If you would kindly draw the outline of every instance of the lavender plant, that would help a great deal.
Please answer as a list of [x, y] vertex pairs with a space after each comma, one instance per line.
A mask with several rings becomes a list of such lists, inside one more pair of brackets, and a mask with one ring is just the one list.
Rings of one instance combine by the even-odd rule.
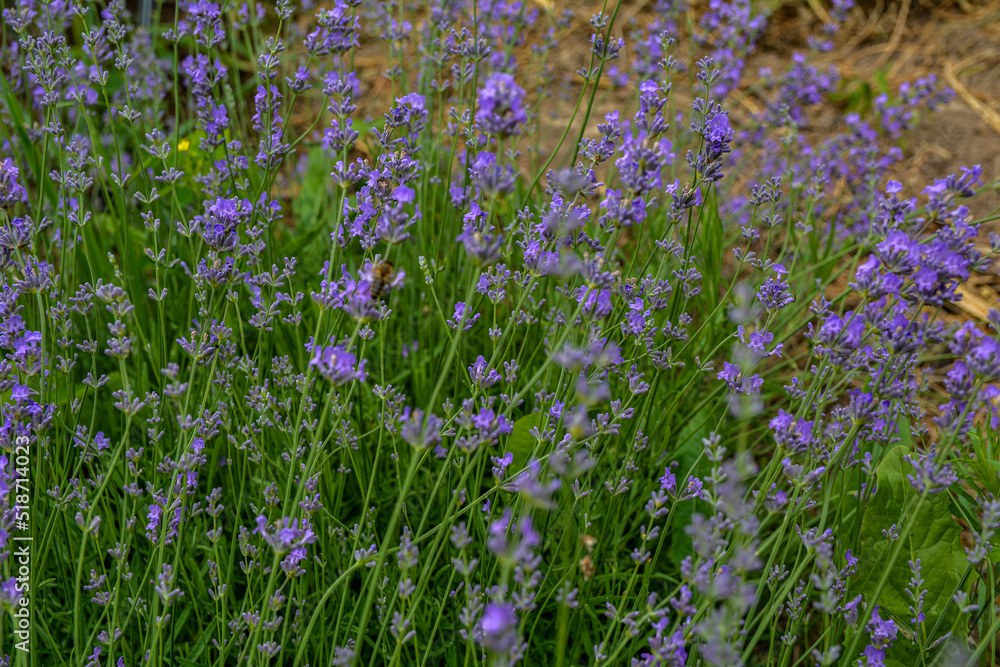
[[[994, 656], [999, 622], [994, 545], [1000, 525], [997, 422], [1000, 313], [980, 323], [952, 316], [966, 280], [992, 268], [1000, 237], [984, 240], [966, 202], [987, 186], [974, 166], [908, 194], [891, 176], [906, 132], [951, 95], [931, 77], [885, 93], [867, 114], [843, 113], [835, 136], [816, 137], [809, 119], [839, 86], [838, 74], [814, 65], [836, 23], [780, 72], [745, 72], [768, 17], [747, 0], [714, 0], [706, 7], [659, 0], [644, 14], [610, 2], [587, 19], [542, 3], [480, 1], [275, 3], [143, 3], [138, 17], [120, 0], [98, 3], [22, 2], [3, 10], [0, 146], [0, 445], [0, 603], [6, 609], [1, 664], [130, 667], [176, 665], [971, 665]], [[759, 114], [737, 117], [739, 99], [751, 93], [764, 102]], [[829, 16], [841, 22], [851, 2], [834, 0]], [[582, 58], [567, 72], [561, 48]], [[547, 111], [565, 106], [553, 133]], [[361, 62], [385, 63], [378, 77]]]

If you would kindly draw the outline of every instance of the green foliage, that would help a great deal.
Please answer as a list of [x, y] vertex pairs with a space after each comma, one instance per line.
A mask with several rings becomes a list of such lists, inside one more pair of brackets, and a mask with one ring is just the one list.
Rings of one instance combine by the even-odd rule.
[[[956, 638], [965, 638], [969, 632], [951, 598], [963, 587], [969, 566], [960, 542], [961, 528], [953, 518], [951, 502], [947, 493], [932, 494], [921, 499], [906, 477], [912, 473], [912, 466], [902, 458], [911, 450], [907, 444], [898, 444], [886, 453], [877, 469], [877, 491], [866, 507], [860, 534], [860, 591], [866, 600], [877, 599], [883, 619], [892, 617], [901, 629], [900, 637], [886, 655], [895, 667], [933, 662], [929, 643], [946, 632], [952, 632]], [[905, 593], [912, 574], [908, 561], [920, 560], [924, 587], [928, 592], [924, 600], [925, 621], [921, 623], [916, 636], [906, 637], [903, 633], [914, 630], [909, 609], [915, 602]], [[883, 533], [893, 527], [900, 528], [909, 521], [913, 521], [913, 530], [903, 537], [902, 551], [885, 577], [887, 562], [895, 544]], [[882, 579], [886, 581], [876, 599], [875, 594]]]
[[[679, 480], [684, 480], [690, 475], [700, 479], [710, 473], [711, 467], [704, 455], [703, 439], [712, 431], [712, 412], [703, 410], [685, 419], [675, 441], [669, 449], [671, 453], [671, 463], [675, 461], [677, 465], [672, 471]], [[670, 555], [673, 562], [679, 568], [684, 559], [693, 555], [692, 539], [687, 530], [695, 513], [706, 511], [707, 505], [699, 500], [677, 505], [671, 527]]]
[[[848, 548], [862, 557], [862, 575], [838, 582], [906, 627], [906, 560], [920, 557], [929, 594], [918, 644], [900, 638], [890, 657], [901, 665], [938, 658], [928, 643], [948, 632], [966, 641], [970, 619], [947, 601], [958, 588], [989, 600], [993, 571], [967, 573], [951, 513], [985, 535], [981, 490], [999, 492], [996, 434], [983, 432], [968, 451], [947, 442], [964, 483], [917, 503], [899, 455], [939, 443], [912, 438], [905, 420], [895, 449], [867, 440], [878, 417], [844, 415], [861, 388], [881, 406], [910, 410], [921, 397], [870, 371], [888, 355], [907, 382], [941, 365], [936, 347], [903, 359], [880, 326], [906, 316], [905, 334], [920, 327], [910, 295], [832, 294], [879, 240], [837, 225], [878, 217], [887, 165], [837, 162], [877, 156], [891, 138], [861, 133], [830, 153], [788, 118], [813, 111], [790, 79], [757, 87], [781, 102], [745, 127], [728, 127], [746, 83], [739, 72], [763, 25], [740, 4], [715, 3], [726, 31], [715, 36], [699, 5], [661, 17], [619, 1], [594, 18], [592, 42], [545, 2], [484, 9], [481, 3], [444, 3], [443, 9], [370, 2], [296, 15], [307, 2], [270, 5], [258, 21], [233, 3], [158, 3], [148, 32], [117, 1], [63, 18], [25, 7], [5, 13], [0, 108], [3, 172], [26, 191], [0, 210], [0, 436], [8, 447], [0, 478], [17, 497], [16, 438], [31, 433], [31, 544], [32, 664], [96, 667], [335, 665], [625, 665], [677, 643], [675, 655], [650, 657], [652, 664], [804, 665], [816, 645], [851, 647], [841, 662], [854, 664], [864, 644], [837, 616], [791, 613], [796, 596], [816, 610], [815, 578], [843, 567]], [[890, 90], [883, 74], [874, 81], [851, 80], [820, 103], [874, 117], [874, 99]], [[862, 337], [839, 359], [815, 329], [855, 308], [866, 313]], [[854, 446], [878, 461], [878, 496], [860, 504], [861, 465], [841, 465]], [[832, 531], [834, 569], [818, 573], [802, 534]], [[515, 129], [489, 129], [483, 101], [510, 93], [500, 126], [528, 107]], [[592, 61], [563, 71], [555, 36], [575, 40]], [[613, 66], [615, 35], [635, 28], [648, 42]], [[0, 547], [0, 601], [5, 607], [19, 565]], [[893, 569], [879, 569], [894, 548], [881, 531], [913, 523]], [[778, 415], [803, 425], [802, 443], [781, 442]], [[351, 127], [360, 134], [337, 149], [329, 131]], [[654, 43], [683, 61], [647, 62]], [[315, 47], [336, 32], [348, 54]], [[619, 114], [602, 124], [596, 109], [612, 99]], [[896, 222], [908, 231], [926, 211], [910, 211]], [[570, 120], [557, 97], [577, 94]], [[494, 642], [499, 622], [518, 642]], [[666, 466], [676, 478], [676, 490], [660, 483]], [[498, 169], [474, 173], [482, 157]], [[566, 124], [550, 132], [550, 111]]]
[[513, 460], [511, 464], [511, 470], [521, 470], [526, 466], [528, 461], [536, 450], [538, 443], [534, 435], [529, 432], [533, 429], [542, 427], [543, 415], [539, 413], [531, 413], [520, 418], [513, 423], [513, 432], [509, 435], [506, 445], [506, 451], [513, 455]]

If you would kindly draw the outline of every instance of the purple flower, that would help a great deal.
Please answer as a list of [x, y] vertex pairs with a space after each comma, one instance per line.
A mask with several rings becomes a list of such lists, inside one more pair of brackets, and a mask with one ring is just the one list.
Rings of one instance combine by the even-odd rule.
[[593, 196], [596, 192], [597, 184], [593, 169], [585, 173], [578, 169], [561, 169], [557, 171], [549, 170], [546, 174], [547, 192], [558, 190], [567, 196], [572, 197], [579, 195], [586, 197]]
[[316, 58], [332, 54], [342, 54], [359, 45], [358, 34], [360, 27], [359, 18], [349, 9], [349, 5], [341, 0], [337, 0], [333, 9], [320, 9], [317, 13], [317, 28], [305, 38], [304, 42], [307, 52]]
[[19, 169], [10, 158], [5, 158], [0, 165], [0, 208], [6, 208], [18, 202], [27, 201], [27, 194], [25, 188], [18, 183]]
[[965, 356], [965, 364], [971, 372], [984, 381], [991, 382], [1000, 378], [1000, 341], [991, 337], [981, 339]]
[[256, 520], [257, 527], [253, 532], [263, 536], [264, 540], [279, 554], [286, 554], [313, 542], [317, 539], [309, 520], [286, 517], [276, 522], [271, 526], [265, 516], [259, 515]]
[[779, 410], [778, 415], [771, 420], [769, 425], [773, 433], [777, 445], [794, 453], [803, 453], [815, 441], [812, 433], [813, 423], [802, 418], [796, 420], [794, 416], [783, 410]]
[[448, 321], [448, 325], [454, 329], [461, 327], [463, 331], [468, 331], [481, 316], [481, 313], [476, 313], [470, 318], [468, 312], [468, 308], [465, 302], [457, 302], [455, 305], [454, 314]]
[[494, 369], [488, 367], [488, 363], [482, 355], [479, 355], [474, 363], [469, 368], [470, 377], [474, 385], [480, 388], [487, 388], [498, 382], [502, 379], [500, 374]]
[[517, 633], [518, 620], [513, 604], [492, 602], [486, 606], [480, 621], [480, 629], [482, 633], [482, 644], [490, 651], [500, 654], [507, 654], [513, 652], [517, 646], [519, 640]]
[[866, 627], [871, 636], [869, 645], [865, 649], [863, 653], [865, 660], [862, 664], [866, 667], [884, 667], [885, 649], [890, 647], [897, 636], [898, 628], [892, 619], [883, 620], [879, 615], [879, 607], [876, 607]]
[[533, 554], [533, 549], [540, 544], [541, 539], [539, 534], [534, 530], [530, 516], [523, 517], [514, 526], [510, 509], [506, 509], [501, 517], [494, 520], [488, 527], [487, 548], [499, 558], [523, 565], [537, 561], [538, 557]]
[[789, 284], [785, 281], [781, 279], [782, 274], [787, 272], [782, 265], [774, 265], [775, 272], [778, 273], [778, 279], [768, 277], [757, 292], [757, 296], [761, 303], [768, 312], [772, 313], [783, 308], [795, 300], [794, 296], [788, 292], [789, 288]]
[[732, 141], [734, 134], [727, 113], [719, 113], [707, 122], [705, 128], [705, 139], [710, 142], [717, 144], [727, 144]]
[[313, 349], [314, 355], [309, 365], [316, 368], [323, 377], [336, 386], [341, 386], [355, 380], [365, 381], [367, 374], [364, 369], [368, 360], [362, 360], [358, 365], [355, 355], [340, 346], [328, 347], [317, 345]]
[[35, 394], [36, 392], [26, 385], [22, 385], [15, 383], [11, 390], [11, 398], [18, 403], [23, 403], [29, 400], [31, 396]]
[[744, 326], [740, 325], [735, 336], [745, 345], [751, 350], [764, 357], [768, 357], [775, 355], [780, 357], [783, 347], [782, 343], [777, 344], [772, 350], [768, 350], [768, 347], [774, 339], [774, 334], [766, 331], [759, 331], [751, 332], [748, 339]]
[[633, 660], [632, 664], [638, 667], [681, 667], [687, 664], [687, 655], [684, 629], [678, 629], [669, 634], [671, 624], [668, 617], [665, 615], [651, 625], [655, 632], [647, 640], [651, 652], [642, 654], [643, 661]]
[[389, 194], [390, 200], [382, 205], [374, 227], [375, 234], [384, 241], [391, 244], [399, 243], [411, 237], [407, 229], [417, 223], [420, 218], [419, 207], [415, 207], [412, 215], [406, 211], [407, 205], [413, 202], [415, 192], [409, 187], [401, 184]]
[[[406, 128], [415, 137], [423, 128], [428, 114], [425, 97], [417, 93], [410, 93], [396, 99], [396, 104], [386, 116], [386, 128]], [[413, 148], [410, 141], [402, 141], [408, 147]]]
[[605, 115], [605, 123], [598, 124], [598, 130], [601, 134], [601, 140], [583, 139], [580, 144], [580, 154], [584, 160], [587, 160], [596, 165], [605, 161], [614, 155], [616, 141], [621, 138], [622, 128], [619, 119], [619, 112], [615, 110]]
[[[156, 584], [154, 590], [159, 596], [164, 605], [168, 607], [172, 605], [175, 600], [186, 595], [178, 588], [173, 588], [174, 582], [174, 574], [171, 564], [163, 563], [161, 573], [157, 575]], [[151, 579], [150, 583], [155, 583]]]
[[654, 141], [644, 131], [640, 131], [637, 136], [626, 136], [621, 149], [622, 155], [615, 163], [619, 170], [621, 183], [638, 197], [652, 190], [663, 187], [662, 170], [673, 163], [672, 143], [664, 137]]
[[187, 56], [180, 64], [180, 71], [190, 92], [194, 105], [199, 127], [205, 130], [206, 135], [202, 140], [203, 144], [212, 149], [226, 144], [226, 133], [229, 127], [228, 108], [216, 98], [214, 88], [226, 78], [227, 68], [217, 59], [213, 62], [204, 53], [196, 56]]
[[225, 40], [226, 34], [219, 5], [213, 2], [199, 1], [184, 3], [188, 18], [180, 23], [180, 27], [186, 30], [191, 30], [198, 43], [207, 49]]
[[527, 114], [523, 105], [525, 93], [510, 74], [498, 73], [491, 74], [479, 91], [478, 102], [477, 127], [488, 136], [503, 138], [520, 133], [520, 125], [527, 123]]
[[630, 227], [638, 225], [645, 221], [647, 214], [647, 203], [643, 198], [638, 196], [630, 198], [617, 189], [608, 189], [603, 200], [601, 201], [600, 206], [604, 211], [598, 222], [602, 229], [611, 229], [612, 225], [623, 227]]
[[287, 556], [279, 563], [282, 570], [288, 578], [292, 578], [300, 576], [306, 572], [299, 564], [307, 558], [307, 549], [303, 546], [298, 546], [291, 549]]
[[234, 252], [238, 244], [237, 230], [239, 225], [244, 224], [249, 221], [253, 208], [249, 200], [227, 199], [221, 197], [211, 201], [206, 207], [205, 214], [196, 218], [200, 225], [203, 238], [208, 246], [220, 252]]
[[625, 315], [625, 319], [621, 323], [621, 328], [623, 335], [628, 336], [641, 337], [648, 325], [648, 321], [652, 314], [652, 311], [647, 309], [645, 304], [642, 298], [636, 297], [628, 304], [629, 309]]
[[423, 411], [419, 409], [413, 409], [405, 407], [402, 414], [402, 424], [400, 428], [400, 436], [409, 444], [419, 449], [425, 449], [441, 442], [440, 428], [443, 424], [442, 420], [432, 413], [428, 414], [425, 420]]
[[735, 394], [743, 394], [747, 395], [758, 394], [763, 384], [763, 380], [759, 375], [745, 376], [740, 366], [729, 362], [724, 362], [724, 369], [717, 374], [717, 379], [724, 380], [729, 390]]
[[146, 537], [154, 544], [158, 543], [158, 534], [162, 513], [162, 509], [159, 505], [153, 504], [149, 506], [149, 511], [147, 516]]
[[0, 606], [13, 614], [16, 608], [26, 601], [22, 594], [24, 589], [18, 583], [16, 578], [12, 577], [0, 583]]
[[938, 493], [945, 490], [952, 484], [958, 480], [958, 476], [953, 470], [950, 464], [946, 463], [939, 465], [935, 463], [935, 453], [933, 450], [919, 455], [915, 458], [910, 455], [904, 455], [903, 458], [913, 466], [916, 475], [907, 475], [907, 478], [916, 491], [922, 493], [926, 491], [931, 494]]
[[607, 62], [618, 58], [620, 50], [625, 47], [625, 40], [621, 38], [616, 39], [612, 38], [606, 41], [604, 37], [598, 33], [593, 33], [590, 38], [591, 44], [591, 50], [598, 60]]
[[361, 88], [359, 80], [354, 72], [342, 74], [332, 70], [325, 75], [323, 92], [329, 99], [328, 109], [333, 115], [330, 128], [325, 130], [322, 142], [325, 147], [336, 153], [340, 153], [354, 144], [360, 133], [353, 129], [351, 115], [357, 108], [353, 101], [361, 95]]
[[474, 163], [469, 170], [470, 179], [484, 197], [491, 199], [499, 195], [507, 194], [513, 190], [516, 180], [516, 176], [513, 167], [509, 165], [502, 167], [496, 164], [496, 155], [490, 152], [483, 151], [478, 154]]
[[676, 481], [675, 477], [669, 468], [667, 467], [663, 476], [658, 479], [660, 483], [660, 489], [671, 495], [676, 491]]
[[492, 475], [497, 482], [502, 481], [504, 478], [506, 470], [513, 460], [513, 455], [511, 452], [507, 452], [503, 457], [490, 457], [493, 464], [492, 471]]
[[[504, 486], [504, 490], [520, 492], [531, 505], [546, 509], [552, 509], [556, 506], [551, 498], [561, 486], [560, 480], [550, 475], [543, 474], [539, 460], [533, 459], [526, 469]], [[525, 518], [522, 522], [522, 527], [524, 527]]]
[[584, 286], [577, 287], [575, 295], [577, 302], [583, 305], [583, 313], [596, 320], [602, 319], [612, 312], [611, 293], [608, 289], [591, 289]]
[[[340, 308], [357, 321], [365, 322], [382, 319], [383, 313], [378, 298], [373, 296], [373, 285], [376, 279], [375, 270], [376, 264], [367, 259], [357, 278], [348, 271], [346, 266], [342, 266], [342, 279], [337, 281], [321, 280], [319, 292], [313, 292], [311, 296], [323, 309], [332, 308]], [[385, 293], [402, 286], [406, 272], [399, 270], [393, 272], [385, 287]], [[327, 268], [325, 265], [321, 275], [326, 275]]]
[[486, 294], [492, 303], [496, 304], [500, 302], [506, 294], [506, 284], [510, 280], [512, 273], [504, 264], [500, 264], [493, 267], [489, 267], [487, 271], [481, 274], [477, 283], [477, 292], [481, 294]]
[[924, 599], [928, 591], [924, 586], [924, 580], [921, 573], [922, 567], [920, 558], [908, 562], [911, 572], [911, 577], [906, 590], [907, 597], [914, 603], [908, 607], [909, 611], [914, 615], [910, 622], [916, 627], [926, 619], [923, 611]]
[[[493, 234], [491, 230], [487, 231], [479, 229], [474, 223], [468, 220], [468, 215], [462, 232], [457, 238], [463, 245], [470, 258], [480, 265], [487, 265], [496, 261], [500, 256], [500, 252], [503, 246], [503, 237], [499, 234]], [[479, 208], [477, 203], [472, 202], [473, 211]]]
[[844, 605], [844, 618], [851, 627], [856, 627], [858, 616], [858, 608], [862, 601], [862, 596], [858, 595]]

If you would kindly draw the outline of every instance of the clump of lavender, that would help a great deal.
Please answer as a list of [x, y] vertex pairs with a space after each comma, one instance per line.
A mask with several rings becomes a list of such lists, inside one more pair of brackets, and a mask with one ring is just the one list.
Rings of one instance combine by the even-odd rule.
[[[820, 141], [802, 129], [840, 83], [840, 73], [813, 65], [839, 24], [830, 24], [781, 70], [751, 75], [749, 65], [768, 19], [749, 1], [660, 2], [635, 16], [619, 2], [588, 18], [535, 3], [276, 3], [270, 7], [184, 0], [170, 12], [133, 12], [120, 0], [99, 6], [22, 4], [3, 10], [0, 190], [0, 605], [9, 615], [1, 664], [56, 664], [133, 666], [431, 664], [751, 665], [928, 664], [967, 651], [972, 665], [1000, 629], [993, 548], [1000, 523], [997, 447], [1000, 313], [982, 322], [953, 318], [968, 281], [994, 268], [1000, 237], [985, 239], [967, 201], [991, 186], [974, 166], [910, 193], [889, 177], [909, 129], [951, 96], [933, 77], [901, 85]], [[731, 114], [747, 85], [767, 100], [748, 123]], [[555, 99], [574, 109], [550, 131]], [[837, 0], [827, 14], [841, 23], [852, 3]], [[628, 101], [606, 109], [607, 85]]]

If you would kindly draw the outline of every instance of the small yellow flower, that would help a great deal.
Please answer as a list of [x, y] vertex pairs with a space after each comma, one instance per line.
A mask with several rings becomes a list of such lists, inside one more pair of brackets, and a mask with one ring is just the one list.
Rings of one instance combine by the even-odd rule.
[[186, 139], [179, 141], [177, 148], [178, 151], [183, 152], [187, 151], [190, 147], [190, 141]]

